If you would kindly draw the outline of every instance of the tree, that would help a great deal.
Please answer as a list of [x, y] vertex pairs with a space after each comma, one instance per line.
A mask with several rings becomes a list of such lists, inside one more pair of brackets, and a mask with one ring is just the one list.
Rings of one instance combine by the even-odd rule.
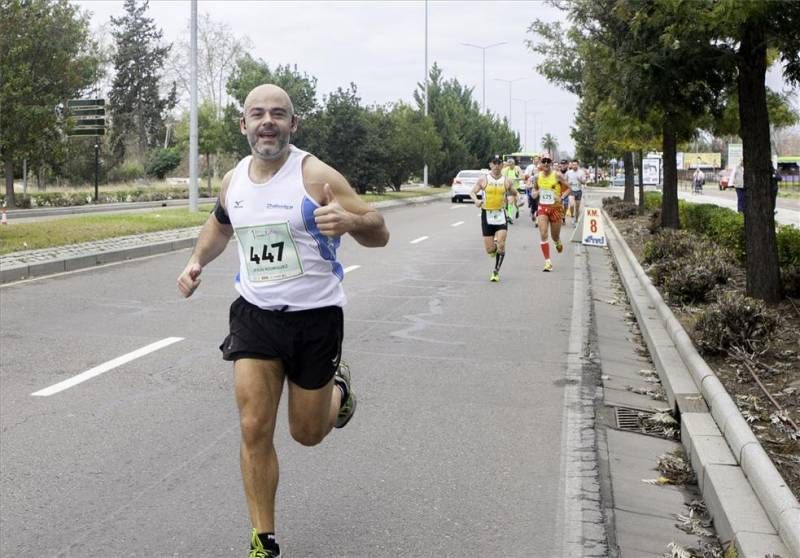
[[[440, 67], [435, 62], [429, 73], [427, 90], [428, 96], [428, 113], [442, 142], [441, 157], [438, 161], [429, 161], [429, 176], [431, 183], [441, 185], [449, 182], [456, 173], [465, 168], [480, 168], [485, 166], [487, 160], [491, 154], [513, 152], [519, 148], [519, 136], [509, 129], [507, 121], [501, 120], [492, 115], [482, 114], [477, 103], [472, 97], [472, 89], [464, 86], [455, 79], [446, 80]], [[413, 96], [418, 107], [421, 111], [425, 104], [425, 85], [419, 82]]]
[[278, 65], [273, 71], [267, 63], [260, 59], [254, 59], [248, 54], [237, 58], [236, 65], [226, 85], [228, 92], [235, 100], [242, 109], [247, 95], [253, 88], [266, 83], [274, 84], [284, 89], [292, 100], [295, 112], [301, 119], [313, 112], [317, 105], [316, 96], [317, 79], [305, 73], [300, 73], [296, 66]]
[[[205, 157], [208, 192], [209, 197], [213, 194], [211, 180], [214, 174], [211, 162], [211, 155], [222, 150], [225, 143], [226, 132], [223, 119], [217, 116], [215, 107], [212, 100], [208, 99], [198, 106], [198, 152]], [[176, 128], [176, 136], [182, 149], [188, 152], [189, 144], [189, 114], [187, 111]]]
[[793, 83], [800, 83], [800, 35], [796, 32], [800, 25], [800, 3], [769, 0], [751, 3], [722, 0], [714, 5], [710, 14], [710, 21], [716, 32], [719, 48], [733, 60], [737, 71], [736, 84], [740, 129], [739, 133], [743, 143], [744, 179], [746, 200], [745, 209], [745, 235], [747, 279], [747, 295], [773, 302], [781, 299], [783, 295], [777, 252], [770, 180], [771, 155], [767, 88], [765, 82], [769, 48], [779, 52], [784, 65], [784, 78]]
[[403, 103], [397, 103], [389, 113], [390, 130], [388, 141], [389, 156], [387, 166], [387, 172], [390, 184], [396, 191], [400, 190], [401, 185], [407, 181], [412, 174], [420, 172], [426, 161], [429, 166], [439, 165], [441, 156], [442, 142], [436, 132], [433, 121], [430, 117], [425, 117], [422, 113]]
[[166, 115], [176, 104], [176, 86], [174, 82], [169, 93], [162, 97], [160, 90], [160, 74], [171, 46], [159, 46], [163, 33], [155, 27], [152, 19], [145, 16], [149, 2], [144, 0], [139, 5], [136, 0], [124, 0], [125, 16], [110, 19], [115, 28], [112, 34], [116, 43], [116, 52], [114, 58], [115, 75], [109, 97], [112, 127], [110, 144], [117, 161], [123, 160], [126, 149], [126, 137], [134, 138], [138, 156], [143, 161], [149, 148], [159, 145], [165, 130], [164, 122]]
[[10, 207], [15, 207], [14, 192], [14, 166], [24, 158], [37, 155], [46, 163], [49, 153], [63, 141], [63, 106], [68, 99], [79, 97], [92, 82], [97, 61], [91, 54], [91, 42], [88, 38], [88, 18], [66, 0], [7, 0], [2, 3], [2, 16], [0, 20], [0, 131], [0, 154], [4, 162], [6, 203]]
[[[223, 96], [227, 91], [227, 83], [239, 59], [253, 46], [248, 37], [235, 35], [228, 24], [212, 20], [210, 14], [206, 13], [199, 18], [197, 27], [198, 95], [201, 103], [207, 102], [214, 108], [216, 117], [221, 118], [226, 103]], [[190, 79], [190, 46], [188, 36], [184, 32], [174, 46], [167, 61], [169, 71], [179, 85], [183, 93], [188, 96], [191, 92]]]
[[557, 153], [558, 145], [556, 138], [551, 135], [550, 133], [546, 133], [541, 140], [541, 145], [544, 150], [549, 153], [551, 157], [557, 157]]

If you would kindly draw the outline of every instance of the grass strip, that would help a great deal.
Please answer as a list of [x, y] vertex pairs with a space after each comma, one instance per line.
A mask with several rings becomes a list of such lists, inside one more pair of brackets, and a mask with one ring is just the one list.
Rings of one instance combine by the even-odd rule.
[[[186, 207], [178, 208], [155, 208], [134, 213], [120, 213], [92, 214], [58, 217], [32, 222], [12, 223], [0, 227], [0, 256], [19, 251], [49, 248], [124, 236], [202, 225], [207, 218], [212, 206], [207, 204], [199, 206], [199, 212], [191, 213]], [[388, 200], [398, 200], [427, 195], [441, 194], [446, 189], [430, 187], [398, 192], [388, 191], [382, 194], [369, 193], [361, 196], [364, 201], [371, 203]]]

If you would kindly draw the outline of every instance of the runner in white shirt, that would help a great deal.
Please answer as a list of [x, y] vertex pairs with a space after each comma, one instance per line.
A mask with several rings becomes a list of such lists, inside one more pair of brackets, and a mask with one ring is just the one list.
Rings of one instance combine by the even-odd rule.
[[579, 169], [579, 160], [573, 159], [570, 163], [567, 171], [565, 175], [571, 191], [570, 198], [570, 212], [573, 217], [573, 224], [576, 224], [580, 216], [580, 211], [582, 196], [582, 190], [586, 180], [586, 176], [584, 172]]

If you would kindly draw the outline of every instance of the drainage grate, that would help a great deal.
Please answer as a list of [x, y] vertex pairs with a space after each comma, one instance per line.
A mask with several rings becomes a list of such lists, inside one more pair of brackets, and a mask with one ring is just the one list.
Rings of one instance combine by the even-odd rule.
[[646, 426], [644, 419], [655, 414], [655, 411], [637, 409], [621, 407], [615, 407], [615, 416], [618, 429], [651, 434], [655, 434], [657, 429]]

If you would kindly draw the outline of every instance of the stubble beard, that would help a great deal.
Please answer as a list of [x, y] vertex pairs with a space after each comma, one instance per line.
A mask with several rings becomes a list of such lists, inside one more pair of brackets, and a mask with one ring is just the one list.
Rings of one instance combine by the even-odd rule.
[[281, 158], [286, 151], [292, 134], [279, 134], [276, 139], [277, 143], [277, 146], [273, 148], [263, 147], [258, 147], [258, 133], [254, 134], [248, 134], [248, 142], [251, 148], [251, 151], [254, 156], [261, 160], [268, 161], [273, 161]]

